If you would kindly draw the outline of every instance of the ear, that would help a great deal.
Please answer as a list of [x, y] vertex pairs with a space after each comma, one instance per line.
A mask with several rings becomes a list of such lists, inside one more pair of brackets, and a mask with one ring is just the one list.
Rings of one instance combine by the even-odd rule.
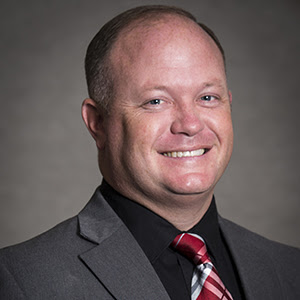
[[104, 148], [106, 136], [105, 134], [103, 116], [100, 112], [95, 101], [91, 99], [85, 99], [83, 102], [81, 112], [83, 120], [90, 133], [96, 142], [96, 144], [99, 150]]
[[230, 90], [228, 93], [229, 98], [230, 106], [232, 105], [232, 94]]
[[232, 105], [232, 94], [230, 90], [228, 93], [229, 97], [230, 105]]
[[232, 111], [232, 95], [231, 91], [228, 92], [230, 105], [231, 113]]

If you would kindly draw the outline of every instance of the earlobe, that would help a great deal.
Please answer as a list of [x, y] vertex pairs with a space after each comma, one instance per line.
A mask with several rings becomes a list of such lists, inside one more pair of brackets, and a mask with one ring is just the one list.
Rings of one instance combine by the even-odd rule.
[[95, 101], [91, 99], [85, 99], [83, 102], [81, 112], [83, 120], [90, 133], [96, 142], [96, 144], [99, 150], [104, 148], [105, 140], [105, 135], [103, 121], [103, 117], [99, 111], [99, 110]]

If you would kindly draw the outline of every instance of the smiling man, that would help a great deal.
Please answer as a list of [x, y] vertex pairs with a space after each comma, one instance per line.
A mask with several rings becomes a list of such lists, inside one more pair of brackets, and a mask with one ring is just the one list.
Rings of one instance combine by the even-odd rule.
[[83, 102], [82, 111], [83, 119], [98, 148], [99, 166], [104, 180], [90, 201], [80, 214], [33, 240], [2, 250], [0, 258], [0, 297], [4, 299], [249, 299], [299, 299], [299, 250], [267, 240], [218, 216], [214, 195], [214, 187], [224, 172], [232, 154], [233, 136], [231, 116], [231, 96], [226, 79], [224, 52], [216, 36], [204, 25], [197, 23], [192, 15], [178, 8], [163, 6], [145, 6], [126, 11], [107, 23], [98, 33], [89, 45], [86, 57], [86, 72], [90, 97]]
[[83, 107], [83, 117], [98, 146], [100, 170], [105, 180], [115, 189], [123, 195], [145, 206], [183, 230], [189, 229], [201, 219], [211, 202], [214, 187], [228, 163], [232, 150], [231, 96], [227, 87], [223, 57], [218, 47], [209, 35], [195, 22], [182, 16], [166, 15], [157, 17], [145, 24], [138, 20], [134, 22], [121, 32], [119, 37], [112, 47], [109, 58], [114, 79], [115, 93], [110, 105], [108, 114], [102, 113], [100, 124], [97, 103], [90, 99], [85, 101]]

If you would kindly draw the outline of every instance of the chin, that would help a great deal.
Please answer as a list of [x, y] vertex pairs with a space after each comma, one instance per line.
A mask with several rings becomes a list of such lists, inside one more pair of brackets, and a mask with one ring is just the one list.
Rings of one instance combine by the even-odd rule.
[[181, 178], [175, 182], [171, 182], [167, 185], [169, 190], [175, 194], [184, 195], [196, 195], [209, 194], [212, 192], [214, 185], [215, 187], [215, 181], [213, 180], [208, 180], [207, 176], [206, 178], [201, 177], [190, 174]]

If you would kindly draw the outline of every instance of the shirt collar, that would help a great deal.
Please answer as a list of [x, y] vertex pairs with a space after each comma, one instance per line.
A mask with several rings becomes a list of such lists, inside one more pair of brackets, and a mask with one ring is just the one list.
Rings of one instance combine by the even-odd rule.
[[[155, 261], [181, 231], [179, 230], [166, 220], [140, 204], [125, 197], [113, 189], [104, 179], [99, 189], [106, 200], [128, 228], [143, 250], [151, 263], [154, 263]], [[205, 241], [209, 252], [213, 259], [215, 251], [218, 251], [221, 241], [221, 237], [218, 224], [218, 216], [214, 197], [209, 208], [201, 220], [192, 228], [187, 232], [195, 233], [201, 236]]]

